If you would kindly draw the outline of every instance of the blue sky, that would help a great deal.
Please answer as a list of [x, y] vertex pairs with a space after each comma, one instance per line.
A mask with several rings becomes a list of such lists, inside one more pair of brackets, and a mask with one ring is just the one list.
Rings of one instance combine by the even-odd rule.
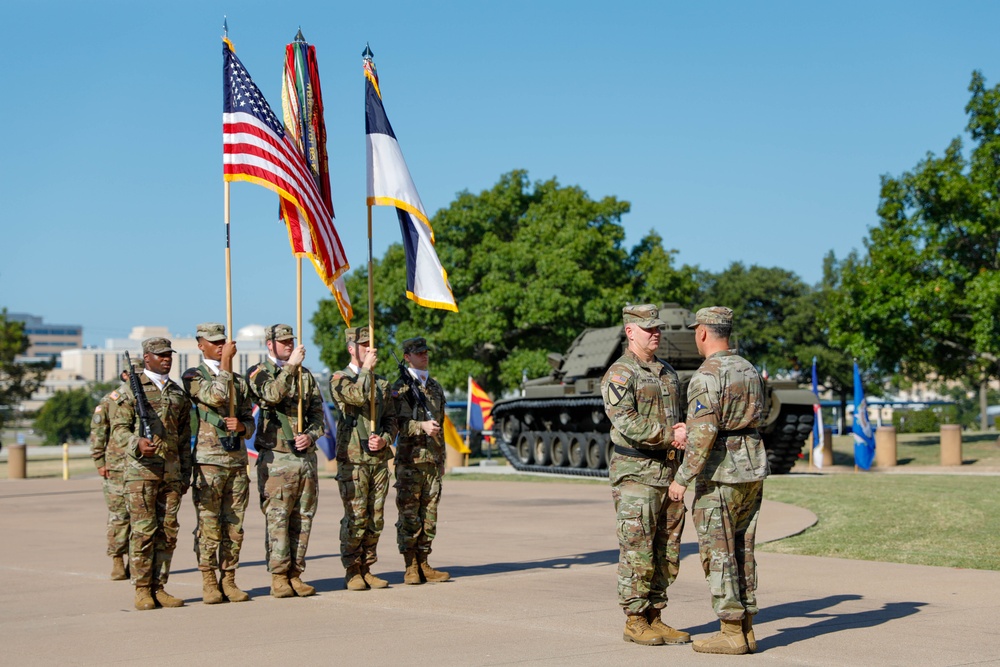
[[[735, 260], [790, 269], [812, 284], [820, 279], [823, 255], [859, 249], [875, 218], [880, 174], [898, 175], [963, 132], [971, 71], [981, 69], [992, 87], [1000, 78], [996, 28], [1000, 21], [1000, 4], [989, 2], [527, 2], [264, 3], [260, 2], [41, 2], [7, 4], [0, 30], [3, 148], [0, 165], [4, 239], [0, 273], [0, 307], [42, 315], [47, 322], [82, 324], [87, 345], [126, 335], [135, 324], [162, 325], [191, 336], [197, 322], [225, 319], [223, 188], [221, 173], [221, 27], [224, 14], [238, 54], [279, 115], [283, 49], [299, 28], [317, 48], [326, 108], [332, 186], [338, 229], [353, 267], [367, 260], [362, 49], [370, 41], [381, 80], [384, 104], [429, 215], [446, 206], [463, 190], [480, 192], [511, 169], [527, 169], [531, 178], [581, 186], [595, 199], [610, 195], [632, 202], [632, 212], [623, 218], [629, 248], [655, 228], [681, 262], [719, 271]], [[295, 322], [295, 266], [272, 192], [245, 182], [232, 185], [234, 324]], [[393, 211], [379, 207], [374, 211], [376, 257], [400, 237]], [[309, 318], [326, 291], [307, 262], [303, 270], [306, 345], [312, 345]]]

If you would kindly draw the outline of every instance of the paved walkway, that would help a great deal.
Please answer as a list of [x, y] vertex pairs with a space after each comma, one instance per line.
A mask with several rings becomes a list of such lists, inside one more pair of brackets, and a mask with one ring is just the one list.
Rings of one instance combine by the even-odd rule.
[[[623, 618], [615, 602], [617, 548], [610, 495], [606, 485], [447, 479], [433, 564], [452, 573], [454, 582], [410, 587], [402, 584], [403, 563], [394, 545], [395, 508], [389, 503], [380, 561], [374, 570], [392, 582], [390, 589], [360, 593], [344, 592], [337, 533], [342, 510], [334, 479], [323, 479], [306, 577], [321, 593], [308, 599], [276, 600], [267, 595], [270, 580], [263, 563], [263, 520], [254, 500], [249, 509], [239, 582], [255, 599], [247, 604], [203, 605], [192, 545], [194, 511], [188, 496], [181, 509], [181, 537], [168, 590], [188, 600], [187, 608], [134, 612], [130, 584], [107, 580], [111, 560], [104, 555], [104, 506], [97, 477], [65, 481], [53, 479], [0, 480], [0, 627], [4, 665], [327, 665], [331, 664], [396, 665], [733, 665], [1000, 665], [1000, 573], [759, 553], [761, 613], [756, 623], [760, 652], [746, 657], [700, 656], [687, 647], [642, 647], [621, 641]], [[716, 630], [689, 523], [685, 536], [680, 576], [672, 588], [666, 620], [699, 636]], [[761, 539], [772, 540], [803, 530], [816, 520], [809, 511], [766, 501], [760, 525]]]

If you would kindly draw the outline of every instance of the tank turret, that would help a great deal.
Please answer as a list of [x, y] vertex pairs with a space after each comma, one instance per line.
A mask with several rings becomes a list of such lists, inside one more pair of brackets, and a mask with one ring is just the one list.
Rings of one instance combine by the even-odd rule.
[[[623, 326], [586, 329], [576, 338], [564, 354], [549, 354], [550, 375], [523, 382], [519, 396], [497, 401], [493, 407], [494, 433], [500, 450], [516, 469], [525, 471], [596, 476], [607, 476], [611, 450], [610, 423], [605, 414], [599, 385], [606, 370], [622, 353], [626, 344]], [[765, 396], [770, 407], [761, 431], [772, 473], [788, 473], [812, 431], [814, 395], [792, 383], [765, 381]], [[678, 373], [684, 394], [690, 378], [703, 361], [697, 350], [693, 331], [686, 326], [695, 320], [691, 311], [669, 302], [660, 308], [660, 317], [665, 323], [656, 355], [670, 364]], [[683, 394], [681, 404], [687, 405]]]

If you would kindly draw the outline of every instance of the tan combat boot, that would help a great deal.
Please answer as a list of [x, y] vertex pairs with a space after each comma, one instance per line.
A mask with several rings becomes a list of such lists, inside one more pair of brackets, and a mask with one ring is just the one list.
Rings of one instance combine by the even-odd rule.
[[138, 610], [151, 610], [156, 608], [155, 602], [151, 594], [149, 586], [139, 586], [137, 585], [135, 589], [135, 608]]
[[301, 597], [305, 597], [313, 595], [316, 593], [316, 589], [312, 586], [302, 581], [299, 572], [292, 570], [289, 573], [289, 583], [297, 595]]
[[203, 604], [221, 604], [224, 600], [214, 571], [202, 571], [203, 583]]
[[741, 620], [741, 627], [748, 649], [748, 653], [755, 653], [757, 648], [752, 623], [752, 616], [746, 612]]
[[628, 615], [623, 634], [623, 640], [627, 642], [632, 642], [643, 645], [656, 646], [664, 644], [664, 639], [651, 628], [645, 616], [641, 614], [637, 615]]
[[704, 653], [736, 655], [741, 655], [748, 653], [748, 647], [742, 629], [742, 622], [738, 620], [731, 621], [727, 620], [720, 620], [721, 631], [706, 639], [693, 641], [693, 651]]
[[420, 571], [415, 552], [410, 551], [403, 554], [406, 568], [404, 575], [404, 584], [413, 585], [418, 585], [423, 583], [420, 573]]
[[185, 606], [184, 600], [173, 596], [167, 592], [161, 587], [156, 586], [155, 589], [154, 596], [156, 601], [160, 606], [174, 608]]
[[691, 638], [689, 633], [675, 629], [661, 621], [661, 610], [656, 608], [648, 608], [646, 614], [651, 629], [662, 637], [665, 644], [682, 644], [690, 642]]
[[249, 594], [239, 588], [235, 582], [235, 570], [222, 571], [222, 576], [221, 585], [224, 596], [231, 602], [239, 602], [248, 601], [250, 598]]
[[361, 574], [361, 569], [359, 565], [355, 564], [348, 567], [345, 574], [345, 588], [352, 591], [363, 591], [369, 589], [364, 579]]
[[427, 582], [434, 583], [444, 582], [450, 580], [450, 573], [443, 571], [438, 571], [431, 567], [427, 561], [427, 553], [418, 552], [417, 557], [420, 571], [423, 577]]
[[382, 589], [386, 588], [390, 585], [386, 580], [382, 579], [371, 573], [367, 565], [368, 564], [361, 564], [361, 573], [365, 583], [372, 589]]
[[288, 575], [283, 573], [282, 574], [272, 573], [271, 596], [277, 598], [287, 598], [294, 597], [295, 593], [289, 584]]
[[128, 577], [126, 566], [122, 555], [113, 556], [113, 566], [110, 578], [115, 581], [126, 580]]

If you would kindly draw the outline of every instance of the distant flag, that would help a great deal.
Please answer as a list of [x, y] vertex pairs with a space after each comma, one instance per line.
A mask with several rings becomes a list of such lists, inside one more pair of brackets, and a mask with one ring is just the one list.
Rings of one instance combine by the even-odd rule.
[[812, 389], [817, 401], [813, 406], [814, 412], [813, 441], [813, 454], [812, 459], [816, 468], [823, 468], [823, 455], [824, 431], [818, 386], [816, 362], [816, 357], [814, 356], [812, 362]]
[[316, 440], [316, 445], [323, 453], [328, 460], [334, 460], [336, 453], [336, 422], [330, 409], [329, 404], [323, 401], [324, 427], [324, 434]]
[[492, 415], [493, 401], [483, 389], [469, 375], [468, 382], [468, 394], [467, 421], [470, 430], [492, 430], [494, 421]]
[[423, 306], [453, 311], [458, 310], [447, 276], [434, 247], [434, 235], [423, 205], [404, 160], [401, 150], [383, 107], [378, 78], [371, 51], [366, 47], [364, 55], [364, 71], [366, 82], [367, 205], [395, 206], [399, 220], [406, 258], [407, 274], [406, 297]]
[[762, 378], [765, 382], [769, 380], [769, 374], [765, 366], [764, 365], [761, 375]]
[[854, 413], [852, 430], [855, 441], [855, 463], [857, 467], [866, 470], [870, 469], [875, 453], [874, 433], [868, 419], [867, 408], [867, 403], [858, 365], [855, 361], [854, 366]]
[[445, 413], [444, 421], [442, 428], [444, 435], [445, 443], [460, 453], [467, 454], [471, 453], [471, 451], [461, 437], [451, 419]]
[[[332, 226], [333, 207], [330, 183], [322, 96], [315, 47], [306, 43], [300, 29], [294, 41], [287, 45], [282, 82], [282, 105], [285, 131], [304, 157], [316, 182], [322, 199], [331, 215], [331, 228], [325, 236], [340, 240]], [[344, 321], [350, 326], [353, 311], [342, 276], [348, 267], [346, 262], [338, 269], [334, 264], [331, 256], [315, 250], [324, 246], [320, 237], [325, 231], [301, 219], [297, 207], [283, 197], [280, 202], [281, 217], [285, 220], [293, 253], [310, 259], [321, 279], [332, 292]]]
[[224, 39], [224, 109], [223, 118], [224, 180], [256, 183], [277, 193], [295, 215], [296, 224], [289, 223], [289, 233], [295, 250], [295, 236], [300, 239], [302, 252], [310, 257], [325, 283], [330, 287], [349, 265], [334, 226], [332, 208], [325, 199], [314, 175], [293, 137], [284, 128], [236, 55], [228, 39]]
[[245, 442], [248, 455], [250, 459], [255, 460], [258, 458], [258, 452], [255, 447], [255, 442], [260, 425], [260, 409], [258, 405], [254, 403], [252, 410], [252, 415], [255, 426], [254, 434]]

